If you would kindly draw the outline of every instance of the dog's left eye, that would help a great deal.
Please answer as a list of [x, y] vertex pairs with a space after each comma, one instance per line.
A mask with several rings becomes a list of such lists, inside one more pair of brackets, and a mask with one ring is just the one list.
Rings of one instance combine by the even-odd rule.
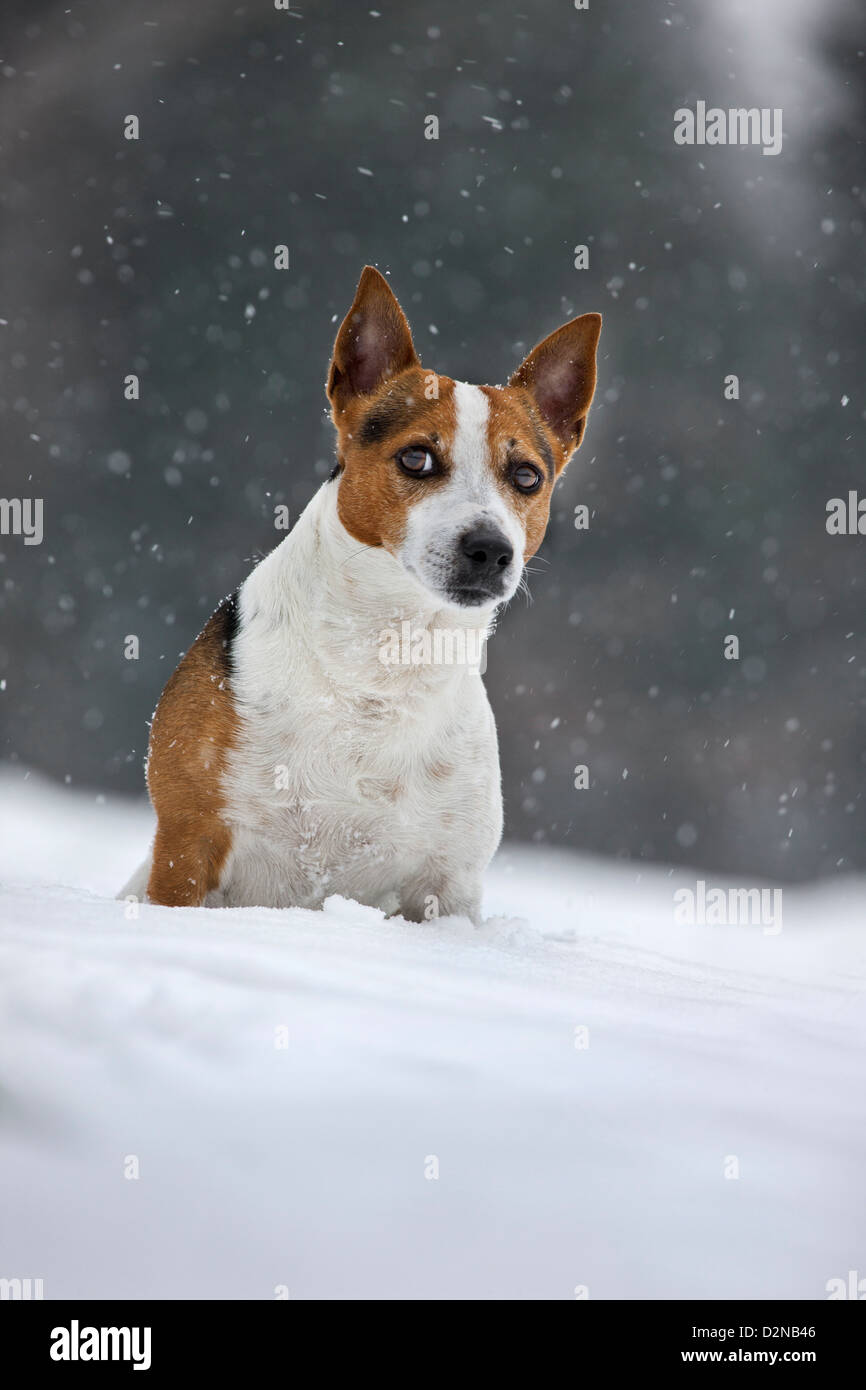
[[414, 477], [428, 476], [436, 471], [437, 467], [436, 460], [429, 450], [419, 447], [410, 447], [401, 451], [397, 456], [397, 461], [404, 472]]
[[529, 493], [536, 491], [542, 482], [542, 475], [539, 469], [531, 464], [524, 463], [517, 466], [512, 473], [513, 484], [522, 492]]

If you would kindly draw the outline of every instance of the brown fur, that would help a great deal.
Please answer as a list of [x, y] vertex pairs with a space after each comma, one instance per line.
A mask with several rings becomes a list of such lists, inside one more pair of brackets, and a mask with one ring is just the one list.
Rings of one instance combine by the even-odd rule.
[[228, 599], [214, 613], [170, 679], [157, 706], [150, 735], [147, 775], [149, 792], [158, 820], [151, 872], [147, 890], [149, 901], [168, 906], [201, 906], [208, 892], [218, 887], [220, 873], [232, 843], [230, 832], [222, 819], [223, 803], [221, 784], [227, 753], [237, 733], [237, 718], [231, 693], [228, 655], [231, 603]]
[[[568, 458], [559, 442], [542, 420], [529, 393], [512, 387], [502, 388], [484, 387], [484, 391], [490, 402], [490, 417], [488, 435], [497, 483], [508, 504], [523, 523], [526, 532], [525, 563], [535, 554], [545, 535], [554, 483]], [[511, 468], [517, 463], [534, 463], [541, 471], [545, 480], [536, 492], [524, 494], [515, 489], [510, 478]]]
[[[436, 443], [437, 450], [447, 455], [454, 433], [453, 381], [438, 377], [439, 400], [425, 399], [426, 375], [419, 365], [385, 381], [378, 390], [362, 398], [351, 397], [332, 411], [339, 436], [339, 459], [343, 469], [338, 500], [338, 513], [342, 523], [353, 537], [365, 544], [395, 550], [403, 540], [408, 509], [423, 493], [417, 481], [400, 472], [393, 461], [400, 450], [414, 444]], [[363, 442], [364, 422], [386, 405], [395, 406], [395, 423], [380, 437], [369, 443]], [[424, 489], [443, 485], [446, 475], [424, 481]]]

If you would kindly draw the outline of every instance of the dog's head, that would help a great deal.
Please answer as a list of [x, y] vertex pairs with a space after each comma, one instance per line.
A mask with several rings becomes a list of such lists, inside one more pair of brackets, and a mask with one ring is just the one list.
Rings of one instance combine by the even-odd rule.
[[385, 279], [373, 267], [365, 267], [351, 307], [337, 335], [326, 388], [338, 437], [338, 515], [351, 536], [368, 545], [384, 547], [438, 603], [482, 608], [510, 599], [518, 587], [524, 566], [544, 539], [554, 483], [582, 438], [596, 380], [596, 352], [602, 317], [594, 312], [575, 318], [541, 341], [503, 387], [466, 385], [422, 368], [405, 317]]

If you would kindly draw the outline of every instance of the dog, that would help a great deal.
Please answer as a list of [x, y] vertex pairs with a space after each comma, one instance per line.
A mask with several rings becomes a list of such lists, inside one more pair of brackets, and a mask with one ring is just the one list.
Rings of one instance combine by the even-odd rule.
[[[336, 338], [326, 388], [337, 436], [336, 466], [285, 538], [216, 610], [165, 686], [152, 722], [145, 776], [158, 823], [150, 855], [120, 895], [169, 906], [319, 907], [333, 893], [415, 922], [452, 914], [480, 921], [483, 874], [501, 839], [503, 820], [497, 734], [477, 660], [435, 660], [437, 635], [489, 634], [500, 606], [512, 598], [546, 531], [553, 486], [583, 436], [594, 389], [601, 315], [583, 313], [543, 339], [502, 387], [469, 385], [422, 368], [406, 318], [383, 275], [368, 265]], [[383, 659], [385, 634], [411, 633], [410, 660]]]

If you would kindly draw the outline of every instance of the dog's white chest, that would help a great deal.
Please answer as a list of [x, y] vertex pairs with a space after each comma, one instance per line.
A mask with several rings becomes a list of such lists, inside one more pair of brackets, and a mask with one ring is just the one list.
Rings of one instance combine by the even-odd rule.
[[[326, 490], [319, 494], [289, 537], [248, 577], [239, 594], [240, 621], [232, 652], [232, 692], [238, 718], [237, 733], [227, 758], [222, 789], [231, 842], [213, 904], [318, 907], [327, 896], [336, 894], [417, 919], [450, 911], [478, 915], [482, 872], [498, 844], [503, 823], [495, 725], [481, 678], [473, 665], [388, 665], [382, 662], [382, 627], [406, 616], [405, 602], [394, 591], [391, 560], [375, 552], [360, 554], [334, 526], [332, 502]], [[430, 622], [430, 615], [409, 613], [413, 620]]]
[[480, 680], [468, 678], [460, 710], [449, 705], [407, 709], [370, 698], [345, 707], [314, 688], [295, 689], [284, 708], [260, 708], [246, 717], [224, 781], [234, 841], [221, 884], [222, 901], [229, 906], [253, 904], [317, 906], [333, 892], [390, 911], [432, 915], [443, 909], [435, 900], [442, 880], [462, 882], [477, 875], [477, 864], [490, 858], [502, 830], [495, 728]]

